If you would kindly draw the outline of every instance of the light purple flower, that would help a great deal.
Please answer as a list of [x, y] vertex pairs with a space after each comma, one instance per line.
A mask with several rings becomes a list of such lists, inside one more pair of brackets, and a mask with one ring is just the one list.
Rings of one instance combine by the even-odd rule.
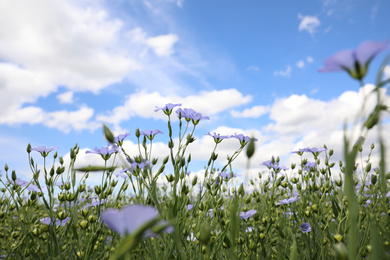
[[311, 227], [309, 223], [307, 222], [303, 223], [300, 227], [300, 231], [301, 229], [302, 233], [306, 233], [311, 231]]
[[315, 168], [316, 167], [316, 163], [314, 162], [307, 162], [303, 167], [304, 170], [306, 171], [310, 171], [311, 168]]
[[241, 219], [245, 219], [245, 220], [251, 217], [258, 212], [256, 211], [258, 210], [250, 210], [246, 212], [240, 212], [240, 217]]
[[[267, 166], [269, 169], [272, 168], [275, 170], [288, 170], [288, 168], [284, 166], [279, 166], [279, 163], [274, 160], [268, 160], [270, 161], [266, 161], [260, 164], [261, 165]], [[274, 161], [274, 163], [271, 162]]]
[[188, 204], [186, 208], [187, 210], [191, 210], [193, 207], [193, 205], [192, 204]]
[[165, 114], [169, 114], [171, 113], [173, 108], [177, 106], [181, 106], [183, 104], [175, 104], [169, 103], [167, 104], [163, 107], [160, 108], [156, 106], [156, 109], [154, 111], [156, 112], [160, 110], [163, 110]]
[[122, 212], [115, 209], [108, 209], [102, 212], [101, 216], [105, 224], [111, 229], [115, 231], [121, 235], [130, 234], [135, 231], [144, 224], [158, 217], [159, 215], [158, 211], [154, 207], [134, 204], [124, 207]]
[[[230, 136], [230, 138], [235, 138], [239, 140], [241, 145], [245, 145], [247, 143], [251, 140], [251, 137], [247, 136], [245, 136], [242, 134], [238, 134], [234, 133], [236, 134]], [[254, 138], [254, 141], [258, 141], [258, 139]]]
[[180, 108], [176, 110], [177, 116], [178, 114], [179, 119], [183, 117], [186, 118], [187, 121], [193, 120], [195, 122], [193, 123], [200, 121], [198, 120], [206, 119], [208, 120], [211, 119], [207, 116], [202, 116], [202, 114], [195, 111], [196, 110], [186, 108], [182, 109]]
[[226, 178], [227, 179], [233, 177], [238, 177], [236, 176], [238, 175], [233, 173], [231, 176], [231, 173], [222, 172], [218, 175], [222, 177], [222, 178]]
[[212, 134], [210, 134], [210, 132], [204, 135], [208, 135], [214, 138], [215, 143], [219, 143], [222, 142], [223, 139], [228, 139], [231, 137], [227, 136], [223, 135], [223, 136], [220, 135], [215, 132]]
[[155, 130], [145, 130], [140, 132], [140, 134], [145, 136], [150, 140], [152, 140], [156, 134], [163, 134], [163, 132], [157, 129], [153, 129]]
[[[65, 219], [61, 221], [62, 220], [57, 219], [56, 222], [55, 221], [57, 227], [62, 226], [64, 226], [70, 219], [71, 218], [67, 217]], [[40, 219], [41, 223], [48, 225], [52, 222], [51, 221], [50, 217], [48, 217]]]
[[130, 135], [131, 134], [126, 132], [125, 134], [121, 134], [114, 138], [114, 143], [117, 143], [123, 141], [126, 137]]
[[364, 77], [367, 71], [367, 67], [373, 58], [383, 51], [387, 49], [388, 45], [388, 41], [381, 42], [365, 41], [355, 50], [343, 50], [336, 53], [331, 57], [326, 59], [324, 62], [324, 67], [320, 68], [318, 72], [325, 72], [340, 71], [345, 70], [353, 77], [360, 80]]
[[143, 170], [146, 166], [147, 167], [151, 165], [151, 162], [149, 161], [143, 160], [139, 163], [134, 160], [130, 159], [128, 160], [131, 166], [130, 168], [125, 168], [124, 170], [120, 171], [122, 173], [126, 171], [134, 171], [138, 169], [139, 169]]
[[94, 149], [94, 151], [86, 151], [86, 154], [90, 153], [99, 154], [103, 156], [111, 155], [112, 154], [121, 150], [119, 146], [113, 145], [115, 146], [102, 147], [98, 149], [96, 146]]
[[283, 199], [276, 203], [276, 205], [286, 204], [286, 205], [294, 202], [300, 199], [300, 197], [298, 196], [296, 197], [292, 197], [287, 199]]
[[45, 157], [52, 151], [58, 149], [58, 147], [53, 146], [49, 148], [47, 148], [44, 146], [38, 146], [40, 147], [32, 148], [30, 149], [41, 153], [42, 156]]
[[305, 152], [318, 153], [318, 154], [329, 149], [325, 148], [301, 148], [303, 149], [299, 149], [298, 151], [293, 151], [290, 153], [295, 153], [299, 154], [297, 153], [303, 154]]

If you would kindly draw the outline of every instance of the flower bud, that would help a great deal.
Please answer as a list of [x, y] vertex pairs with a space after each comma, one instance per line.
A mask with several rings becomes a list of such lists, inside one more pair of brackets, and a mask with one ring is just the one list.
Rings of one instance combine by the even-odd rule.
[[172, 174], [168, 174], [170, 175], [166, 176], [166, 178], [169, 183], [173, 182], [175, 178], [174, 177]]
[[163, 165], [164, 165], [168, 162], [169, 158], [169, 155], [165, 157], [163, 161]]
[[195, 176], [192, 181], [192, 186], [195, 186], [197, 183], [197, 176]]
[[110, 129], [104, 124], [103, 125], [103, 130], [105, 138], [109, 143], [114, 143], [114, 136]]
[[376, 184], [377, 180], [377, 175], [372, 175], [371, 178], [371, 182], [374, 186]]
[[247, 147], [246, 154], [248, 159], [250, 159], [253, 155], [255, 152], [255, 139], [252, 137], [249, 142]]
[[13, 170], [12, 173], [12, 180], [15, 182], [17, 178], [17, 176], [15, 170]]
[[245, 195], [245, 191], [242, 183], [239, 187], [238, 192], [242, 197]]
[[88, 226], [88, 221], [86, 220], [84, 220], [79, 223], [79, 224], [81, 228], [85, 230]]
[[135, 132], [135, 135], [138, 139], [140, 136], [140, 131], [138, 127]]

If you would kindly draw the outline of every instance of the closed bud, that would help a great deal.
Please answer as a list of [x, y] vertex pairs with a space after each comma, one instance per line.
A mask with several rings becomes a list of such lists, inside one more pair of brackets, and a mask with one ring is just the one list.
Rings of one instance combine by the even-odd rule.
[[157, 157], [156, 159], [155, 157], [152, 161], [152, 165], [156, 165], [158, 161]]
[[114, 143], [114, 136], [110, 129], [104, 124], [103, 125], [103, 130], [105, 138], [109, 143]]
[[195, 186], [197, 183], [197, 176], [195, 176], [192, 181], [192, 186]]
[[242, 183], [239, 187], [238, 192], [242, 197], [245, 195], [245, 191]]
[[174, 147], [174, 142], [173, 141], [169, 141], [168, 143], [168, 147], [171, 149], [175, 148]]
[[81, 212], [84, 218], [85, 217], [88, 215], [89, 211], [87, 208], [83, 208], [85, 209], [81, 210]]
[[191, 154], [189, 154], [187, 160], [188, 163], [190, 163], [191, 159]]
[[372, 175], [371, 178], [371, 182], [374, 186], [376, 184], [377, 180], [377, 175]]
[[[17, 176], [15, 170], [13, 170], [12, 173], [12, 180], [15, 182], [17, 178]], [[8, 166], [6, 167], [8, 168]], [[9, 169], [7, 169], [7, 170], [8, 170]]]
[[30, 143], [28, 144], [26, 149], [27, 153], [30, 153], [31, 151], [31, 144]]
[[95, 223], [97, 219], [97, 217], [93, 215], [89, 215], [91, 216], [87, 216], [89, 217], [87, 218], [90, 223]]
[[61, 211], [62, 212], [58, 212], [57, 215], [58, 219], [63, 220], [67, 217], [67, 214], [65, 212]]
[[330, 149], [329, 152], [329, 156], [332, 156], [334, 152], [333, 149]]
[[296, 164], [294, 163], [291, 164], [291, 169], [294, 170], [296, 166]]
[[101, 187], [97, 185], [95, 186], [94, 187], [95, 192], [98, 196], [101, 192]]
[[368, 163], [366, 166], [365, 171], [368, 172], [371, 170], [371, 163]]
[[84, 220], [80, 222], [79, 225], [81, 228], [85, 230], [88, 226], [88, 221], [86, 220]]
[[168, 162], [169, 158], [169, 156], [166, 156], [163, 160], [163, 165], [164, 165]]
[[75, 157], [75, 153], [74, 149], [70, 149], [70, 158], [73, 160]]
[[135, 132], [135, 135], [138, 139], [140, 136], [140, 131], [138, 127]]
[[297, 185], [296, 186], [299, 191], [302, 189], [301, 183], [297, 183]]
[[166, 178], [169, 183], [173, 182], [175, 178], [174, 177], [172, 174], [168, 174], [170, 175], [166, 176]]
[[252, 137], [249, 142], [247, 147], [246, 154], [248, 159], [250, 159], [253, 155], [255, 152], [255, 143], [254, 143], [255, 141], [253, 137]]
[[55, 166], [53, 166], [50, 171], [49, 173], [51, 177], [53, 177], [55, 172], [54, 167]]

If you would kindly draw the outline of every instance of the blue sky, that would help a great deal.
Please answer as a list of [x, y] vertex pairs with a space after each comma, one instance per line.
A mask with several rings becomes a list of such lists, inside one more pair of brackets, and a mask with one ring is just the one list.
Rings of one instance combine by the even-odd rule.
[[[216, 131], [221, 134], [244, 133], [258, 138], [257, 151], [252, 161], [253, 172], [265, 169], [257, 165], [274, 155], [283, 157], [282, 163], [288, 165], [299, 158], [289, 152], [306, 147], [320, 147], [325, 143], [336, 151], [335, 160], [341, 159], [342, 124], [347, 119], [350, 123], [360, 106], [362, 89], [344, 73], [317, 73], [325, 59], [340, 50], [357, 48], [364, 40], [384, 41], [390, 39], [388, 27], [390, 2], [377, 0], [255, 1], [156, 0], [66, 1], [37, 0], [33, 2], [21, 0], [8, 0], [0, 2], [0, 58], [0, 167], [6, 163], [22, 175], [29, 176], [26, 149], [28, 142], [34, 147], [42, 145], [59, 147], [58, 152], [65, 157], [76, 142], [81, 146], [79, 165], [98, 163], [98, 156], [85, 154], [86, 150], [106, 145], [102, 135], [101, 125], [104, 121], [118, 134], [128, 131], [131, 135], [126, 145], [131, 151], [136, 141], [134, 134], [135, 129], [159, 129], [167, 133], [165, 118], [162, 113], [153, 112], [154, 107], [170, 103], [180, 103], [210, 117], [211, 121], [202, 121], [195, 134], [198, 139], [192, 150], [193, 156], [198, 162], [197, 172], [207, 160], [213, 144], [212, 138], [203, 134]], [[376, 71], [387, 53], [382, 53], [372, 63], [366, 83], [375, 83]], [[239, 146], [236, 140], [226, 140], [219, 151], [222, 158]], [[157, 157], [164, 152], [165, 134], [156, 138], [155, 151]], [[245, 157], [239, 157], [235, 166], [239, 172], [245, 167]], [[374, 134], [368, 136], [367, 146], [377, 138]], [[388, 130], [390, 125], [385, 124], [383, 129]], [[390, 76], [390, 66], [385, 71]]]

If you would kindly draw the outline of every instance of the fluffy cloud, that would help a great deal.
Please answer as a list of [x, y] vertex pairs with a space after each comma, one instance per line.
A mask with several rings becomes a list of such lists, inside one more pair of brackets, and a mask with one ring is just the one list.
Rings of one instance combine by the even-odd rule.
[[59, 85], [62, 85], [73, 91], [91, 91], [95, 93], [111, 84], [121, 81], [125, 75], [137, 68], [137, 63], [131, 59], [113, 51], [109, 47], [116, 43], [119, 32], [123, 23], [117, 19], [111, 19], [105, 11], [97, 6], [82, 6], [83, 2], [73, 3], [69, 1], [60, 0], [55, 3], [49, 0], [39, 0], [33, 2], [18, 0], [0, 2], [0, 23], [8, 25], [0, 27], [0, 33], [3, 39], [0, 44], [0, 56], [2, 60], [0, 64], [0, 116], [4, 115], [9, 107], [19, 107], [26, 102], [34, 102], [40, 97], [45, 97], [51, 93], [56, 92]]
[[153, 48], [153, 50], [157, 56], [161, 57], [165, 57], [169, 56], [174, 53], [173, 52], [173, 46], [178, 40], [178, 39], [177, 35], [171, 34], [167, 34], [169, 35], [162, 35], [155, 37], [150, 38], [146, 40], [147, 45], [148, 45]]
[[157, 92], [150, 93], [142, 91], [128, 96], [124, 104], [115, 108], [106, 115], [98, 115], [97, 120], [118, 125], [122, 121], [127, 120], [133, 116], [138, 116], [144, 118], [165, 119], [165, 115], [162, 113], [155, 113], [154, 110], [156, 106], [162, 106], [168, 103], [180, 103], [201, 113], [208, 116], [219, 113], [230, 108], [236, 107], [248, 103], [252, 100], [252, 96], [243, 96], [240, 92], [235, 89], [227, 89], [225, 90], [203, 91], [196, 95], [191, 95], [184, 97], [176, 95], [165, 96]]
[[83, 130], [90, 130], [92, 131], [101, 126], [92, 120], [94, 113], [94, 109], [84, 106], [82, 106], [79, 110], [75, 111], [62, 111], [48, 112], [38, 107], [34, 106], [22, 107], [24, 108], [16, 107], [11, 107], [7, 109], [6, 113], [2, 116], [0, 116], [0, 124], [16, 125], [24, 123], [33, 125], [36, 124], [42, 124], [50, 128], [55, 128], [65, 133], [68, 133], [72, 130], [80, 131]]
[[313, 16], [304, 16], [300, 14], [298, 14], [298, 17], [301, 21], [299, 25], [299, 31], [306, 31], [311, 34], [315, 33], [316, 28], [321, 24], [319, 19], [317, 17]]
[[291, 75], [291, 70], [292, 68], [289, 64], [286, 68], [286, 70], [274, 71], [274, 75], [276, 76], [280, 75], [278, 76], [286, 77], [290, 77]]
[[65, 92], [61, 94], [57, 95], [57, 99], [58, 99], [60, 103], [70, 104], [73, 103], [73, 92], [69, 91], [67, 92]]
[[269, 112], [269, 107], [263, 106], [254, 106], [254, 107], [246, 109], [245, 110], [241, 112], [234, 110], [231, 111], [231, 116], [235, 117], [254, 118], [258, 118], [265, 114]]

